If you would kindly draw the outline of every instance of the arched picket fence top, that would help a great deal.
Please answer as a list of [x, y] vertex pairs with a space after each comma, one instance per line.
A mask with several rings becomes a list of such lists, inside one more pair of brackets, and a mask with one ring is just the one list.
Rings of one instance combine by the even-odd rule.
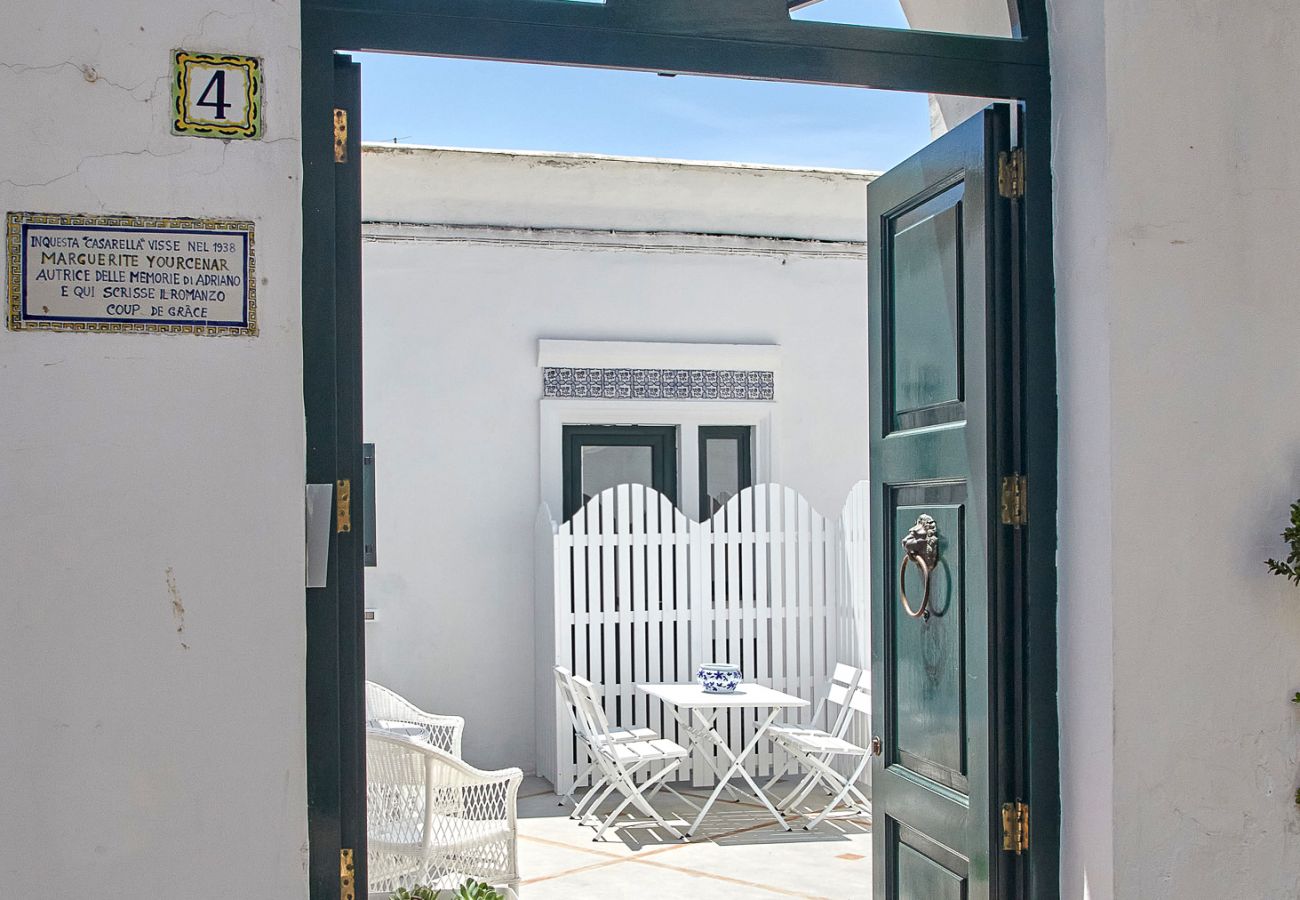
[[539, 506], [537, 517], [535, 521], [538, 529], [540, 530], [544, 528], [553, 534], [557, 532], [559, 526], [556, 522], [549, 506], [544, 500]]
[[[654, 495], [665, 516], [670, 509], [673, 517], [679, 517], [692, 524], [704, 524], [682, 512], [666, 496], [649, 486], [634, 484], [625, 484], [605, 489], [585, 503], [570, 520], [562, 522], [551, 513], [549, 505], [544, 501], [540, 504], [539, 516], [543, 507], [557, 534], [580, 516], [589, 516], [588, 507], [617, 503], [618, 492], [625, 487], [629, 492], [629, 501], [633, 492], [640, 492], [645, 495], [647, 504], [651, 503], [650, 495]], [[744, 504], [743, 497], [747, 494], [754, 495], [765, 492], [769, 498], [776, 494], [783, 502], [808, 505], [810, 513], [820, 515], [807, 499], [793, 488], [775, 483], [767, 482], [743, 489], [727, 501], [713, 517], [733, 507], [730, 516], [735, 516]], [[863, 480], [853, 485], [840, 509], [841, 514], [855, 504], [865, 505], [869, 499], [869, 481]]]
[[[847, 610], [849, 580], [841, 520], [824, 517], [798, 491], [778, 484], [761, 484], [742, 490], [703, 524], [688, 518], [664, 495], [647, 486], [625, 484], [604, 490], [584, 504], [567, 522], [556, 524], [543, 504], [537, 524], [538, 584], [537, 690], [539, 714], [539, 772], [565, 790], [580, 766], [566, 712], [554, 694], [551, 667], [559, 664], [603, 686], [606, 711], [613, 721], [646, 726], [684, 744], [687, 739], [671, 712], [635, 690], [639, 682], [691, 682], [699, 662], [726, 661], [740, 665], [746, 678], [816, 701], [836, 661], [858, 662], [863, 640], [842, 630], [859, 631], [870, 610]], [[755, 711], [730, 711], [719, 722], [719, 730], [736, 747], [747, 741], [757, 723]], [[768, 745], [753, 757], [750, 771], [757, 776], [771, 771], [775, 761]], [[700, 785], [709, 769], [694, 759], [680, 774]], [[865, 483], [854, 488], [844, 509], [863, 521], [854, 503], [865, 503]]]
[[[583, 504], [568, 521], [556, 525], [556, 533], [562, 535], [586, 535], [604, 532], [624, 530], [630, 533], [634, 524], [640, 523], [643, 528], [648, 516], [662, 528], [668, 528], [675, 532], [685, 532], [692, 521], [676, 507], [668, 497], [651, 487], [637, 484], [622, 484], [602, 491]], [[547, 508], [549, 515], [549, 507], [543, 501], [542, 506]]]

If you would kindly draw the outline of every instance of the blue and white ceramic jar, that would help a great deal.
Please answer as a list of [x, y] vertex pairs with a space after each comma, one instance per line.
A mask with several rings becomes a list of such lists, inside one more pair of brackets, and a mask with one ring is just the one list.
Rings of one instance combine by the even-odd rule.
[[735, 665], [720, 663], [704, 663], [699, 666], [696, 675], [697, 681], [706, 693], [730, 693], [735, 692], [741, 680], [741, 670]]

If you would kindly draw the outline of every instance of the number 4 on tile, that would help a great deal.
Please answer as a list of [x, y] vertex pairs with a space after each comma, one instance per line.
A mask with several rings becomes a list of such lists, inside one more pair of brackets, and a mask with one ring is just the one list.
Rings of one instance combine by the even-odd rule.
[[217, 69], [211, 73], [211, 77], [195, 105], [197, 107], [205, 107], [210, 108], [214, 111], [211, 117], [216, 120], [227, 120], [226, 112], [233, 104], [226, 102], [226, 81], [227, 69]]
[[259, 58], [232, 54], [199, 53], [175, 50], [173, 78], [173, 134], [229, 139], [260, 138], [262, 133], [262, 67]]

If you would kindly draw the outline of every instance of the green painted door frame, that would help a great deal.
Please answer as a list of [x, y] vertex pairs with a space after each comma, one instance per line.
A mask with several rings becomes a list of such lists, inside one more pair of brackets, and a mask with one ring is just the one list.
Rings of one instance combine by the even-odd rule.
[[[1031, 805], [1033, 828], [1028, 852], [1002, 859], [1004, 896], [1051, 898], [1059, 895], [1059, 805], [1056, 646], [1056, 381], [1052, 238], [1050, 91], [1045, 0], [1009, 0], [1016, 38], [1002, 39], [790, 21], [787, 0], [608, 0], [603, 4], [540, 0], [302, 0], [303, 270], [304, 397], [307, 429], [307, 481], [360, 483], [360, 228], [359, 177], [340, 177], [334, 155], [334, 109], [348, 109], [353, 166], [358, 164], [359, 111], [346, 66], [335, 54], [366, 50], [813, 83], [1012, 100], [1010, 139], [1025, 152], [1026, 191], [1009, 225], [1017, 252], [1011, 277], [1004, 421], [1008, 465], [1029, 476], [1028, 520], [990, 563], [1004, 573], [1005, 589], [994, 599], [1006, 632], [997, 657], [1012, 721], [1005, 723], [1002, 792]], [[308, 674], [306, 684], [311, 897], [316, 900], [340, 897], [339, 851], [354, 848], [360, 885], [364, 885], [364, 787], [361, 628], [363, 618], [361, 528], [332, 538], [330, 587], [306, 591]]]

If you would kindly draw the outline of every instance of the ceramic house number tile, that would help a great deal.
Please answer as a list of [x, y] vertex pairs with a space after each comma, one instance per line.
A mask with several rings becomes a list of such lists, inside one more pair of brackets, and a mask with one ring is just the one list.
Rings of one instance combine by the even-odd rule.
[[263, 106], [262, 64], [259, 58], [232, 54], [199, 53], [177, 49], [173, 58], [172, 85], [172, 130], [173, 134], [228, 139], [257, 139], [263, 135]]

